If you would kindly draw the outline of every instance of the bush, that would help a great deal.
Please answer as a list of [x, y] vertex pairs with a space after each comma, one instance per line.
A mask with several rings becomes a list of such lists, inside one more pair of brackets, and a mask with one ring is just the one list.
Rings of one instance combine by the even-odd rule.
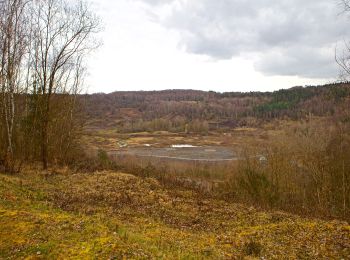
[[271, 207], [275, 205], [278, 200], [278, 192], [277, 194], [278, 189], [268, 178], [264, 172], [260, 172], [255, 169], [249, 167], [243, 170], [243, 175], [238, 177], [238, 190], [242, 190], [248, 196], [249, 200], [252, 200], [254, 204], [265, 205]]
[[247, 256], [259, 257], [263, 248], [262, 249], [262, 245], [258, 242], [254, 241], [250, 241], [244, 245], [244, 254]]

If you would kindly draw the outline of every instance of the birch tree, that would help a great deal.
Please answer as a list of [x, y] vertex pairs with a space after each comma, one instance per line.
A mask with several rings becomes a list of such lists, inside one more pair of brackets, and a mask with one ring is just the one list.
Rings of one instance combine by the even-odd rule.
[[21, 70], [22, 62], [26, 52], [27, 40], [28, 33], [25, 19], [26, 17], [26, 12], [25, 8], [29, 1], [19, 0], [4, 0], [0, 2], [0, 69], [1, 106], [1, 122], [4, 128], [6, 146], [5, 165], [8, 171], [13, 172], [14, 170], [14, 129], [16, 121], [15, 104], [15, 95], [20, 92]]

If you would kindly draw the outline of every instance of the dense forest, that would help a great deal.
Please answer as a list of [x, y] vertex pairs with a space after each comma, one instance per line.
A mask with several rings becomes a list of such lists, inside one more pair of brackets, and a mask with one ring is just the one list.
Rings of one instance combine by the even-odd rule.
[[245, 93], [235, 92], [223, 93], [188, 90], [174, 90], [142, 92], [116, 92], [109, 94], [96, 94], [79, 96], [85, 105], [85, 115], [89, 126], [101, 127], [102, 126], [117, 127], [122, 131], [146, 131], [165, 130], [177, 132], [190, 131], [207, 131], [211, 129], [233, 128], [239, 126], [257, 126], [267, 120], [288, 118], [294, 120], [298, 120], [314, 116], [332, 116], [350, 108], [350, 83], [336, 83], [322, 86], [295, 87], [290, 89], [284, 89], [273, 92], [251, 92]]

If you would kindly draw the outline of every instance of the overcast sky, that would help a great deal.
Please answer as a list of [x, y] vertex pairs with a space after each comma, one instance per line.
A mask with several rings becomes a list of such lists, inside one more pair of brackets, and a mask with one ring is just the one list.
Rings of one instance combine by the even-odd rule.
[[107, 92], [133, 90], [193, 89], [220, 91], [265, 91], [301, 85], [323, 84], [337, 79], [339, 71], [334, 58], [336, 48], [340, 49], [344, 41], [350, 38], [350, 18], [341, 13], [342, 9], [339, 0], [93, 0], [93, 8], [103, 21], [104, 29], [100, 36], [104, 44], [89, 60], [88, 65], [90, 74], [87, 80], [90, 92]]

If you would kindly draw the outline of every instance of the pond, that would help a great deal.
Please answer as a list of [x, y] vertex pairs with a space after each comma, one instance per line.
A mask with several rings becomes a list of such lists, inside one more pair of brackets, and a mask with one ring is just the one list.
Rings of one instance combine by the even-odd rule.
[[112, 152], [111, 155], [130, 155], [140, 157], [152, 157], [159, 158], [180, 160], [195, 161], [211, 161], [215, 162], [222, 161], [232, 161], [238, 159], [236, 154], [233, 149], [228, 147], [214, 146], [203, 146], [181, 145], [171, 145], [173, 146], [162, 148], [149, 147], [135, 148], [129, 148]]

